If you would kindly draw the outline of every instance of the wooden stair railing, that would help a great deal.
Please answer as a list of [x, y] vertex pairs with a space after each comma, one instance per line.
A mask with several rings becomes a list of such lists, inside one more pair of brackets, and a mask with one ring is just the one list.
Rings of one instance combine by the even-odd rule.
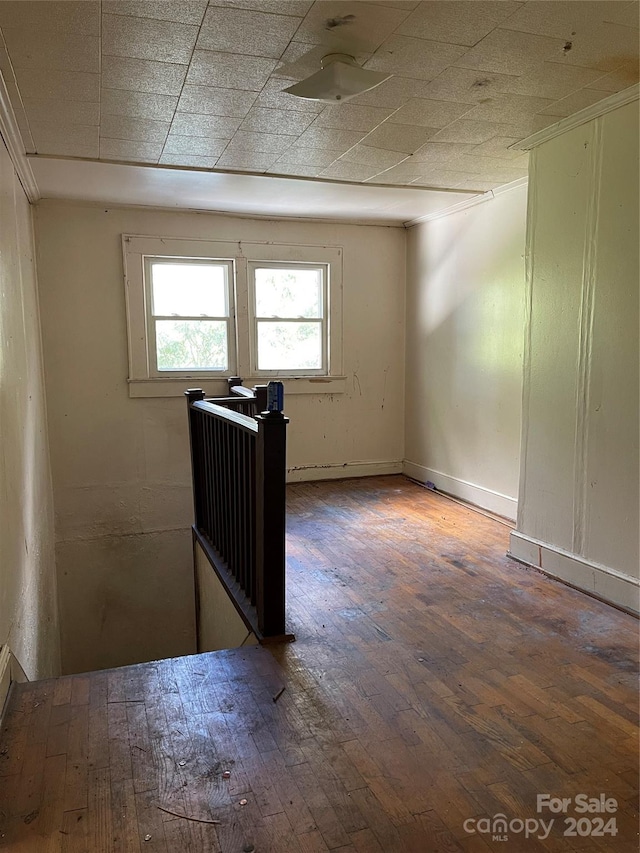
[[194, 536], [247, 627], [254, 632], [260, 641], [292, 640], [285, 627], [285, 509], [286, 431], [288, 420], [279, 409], [267, 410], [267, 386], [258, 386], [253, 390], [244, 388], [239, 377], [230, 379], [230, 396], [206, 399], [202, 389], [188, 389], [185, 393], [187, 400], [195, 513]]

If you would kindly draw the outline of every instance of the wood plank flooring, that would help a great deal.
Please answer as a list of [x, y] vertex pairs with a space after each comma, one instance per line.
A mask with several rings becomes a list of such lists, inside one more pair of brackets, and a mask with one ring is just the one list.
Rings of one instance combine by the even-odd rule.
[[[288, 585], [290, 623], [298, 642], [270, 649], [258, 647], [175, 659], [17, 686], [0, 737], [0, 848], [16, 853], [148, 853], [252, 853], [440, 853], [498, 851], [637, 851], [637, 620], [506, 559], [508, 527], [396, 477], [289, 486]], [[576, 814], [573, 799], [566, 815], [536, 812], [537, 793], [563, 798], [607, 796], [618, 801], [615, 814]], [[479, 830], [498, 813], [512, 823], [505, 841]], [[541, 828], [525, 839], [523, 821], [555, 820], [547, 838]], [[615, 816], [618, 835], [585, 835]], [[565, 817], [585, 818], [574, 836], [564, 836]]]

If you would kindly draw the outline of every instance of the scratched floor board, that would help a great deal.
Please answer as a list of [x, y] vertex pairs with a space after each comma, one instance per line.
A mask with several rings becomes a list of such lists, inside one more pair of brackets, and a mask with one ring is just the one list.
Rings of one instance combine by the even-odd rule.
[[[30, 853], [243, 853], [435, 853], [636, 851], [638, 845], [637, 620], [512, 562], [506, 556], [509, 527], [396, 477], [290, 485], [287, 544], [289, 621], [297, 636], [296, 644], [236, 649], [14, 686], [0, 736], [0, 850]], [[564, 836], [565, 815], [536, 814], [537, 793], [565, 797], [606, 795], [617, 800], [617, 837]], [[510, 820], [555, 819], [548, 835], [541, 829], [529, 839], [511, 830], [507, 842], [464, 828], [500, 813]]]

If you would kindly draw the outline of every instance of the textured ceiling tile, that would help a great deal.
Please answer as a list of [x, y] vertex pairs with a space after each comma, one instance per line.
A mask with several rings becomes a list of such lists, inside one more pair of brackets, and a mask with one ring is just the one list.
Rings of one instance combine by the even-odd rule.
[[[320, 70], [323, 57], [332, 51], [325, 45], [315, 45], [293, 39], [288, 45], [274, 71], [274, 76], [292, 79], [298, 81]], [[370, 52], [364, 53], [364, 59], [369, 58]], [[360, 62], [363, 58], [359, 53], [356, 57]]]
[[100, 69], [100, 43], [97, 37], [65, 32], [56, 34], [54, 39], [47, 31], [31, 31], [26, 28], [4, 28], [3, 33], [12, 64], [16, 70], [27, 68], [98, 73]]
[[211, 115], [203, 115], [178, 112], [174, 117], [171, 129], [172, 134], [195, 137], [211, 137], [221, 139], [230, 139], [243, 121], [237, 117], [231, 117]]
[[313, 4], [313, 0], [210, 0], [209, 5], [242, 9], [248, 9], [265, 12], [293, 16], [304, 17], [307, 13]]
[[448, 66], [461, 58], [465, 52], [465, 48], [459, 46], [400, 36], [393, 36], [386, 41], [366, 64], [366, 68], [393, 73], [418, 79], [431, 80]]
[[477, 144], [483, 143], [495, 136], [502, 135], [508, 135], [508, 125], [487, 121], [471, 121], [464, 118], [453, 123], [443, 130], [440, 130], [434, 138], [434, 142], [442, 143], [447, 142]]
[[[477, 191], [486, 192], [501, 186], [500, 182], [492, 181], [482, 181], [472, 177], [471, 179], [465, 179], [458, 183], [452, 184], [448, 184], [450, 187], [472, 191]], [[450, 176], [455, 178], [455, 173]]]
[[484, 0], [449, 1], [431, 0], [431, 2], [422, 2], [398, 28], [397, 33], [446, 43], [472, 46], [517, 10], [521, 4], [514, 2], [484, 2]]
[[243, 118], [248, 112], [255, 100], [255, 92], [245, 92], [223, 88], [213, 89], [209, 87], [186, 84], [183, 89], [178, 105], [178, 110], [182, 112], [217, 115]]
[[640, 26], [640, 3], [636, 0], [632, 0], [632, 2], [616, 3], [608, 2], [605, 8], [603, 17], [604, 21], [637, 28]]
[[271, 77], [255, 101], [255, 107], [288, 111], [296, 111], [314, 114], [320, 113], [325, 107], [324, 103], [296, 97], [282, 90], [299, 81], [292, 79]]
[[608, 8], [622, 7], [627, 4], [618, 0], [571, 0], [555, 0], [551, 3], [546, 0], [529, 0], [502, 25], [506, 29], [515, 30], [568, 40], [585, 26], [606, 19]]
[[569, 65], [576, 65], [606, 71], [613, 71], [632, 57], [637, 57], [639, 53], [639, 37], [636, 29], [603, 22], [597, 25], [582, 30], [571, 38], [571, 50], [563, 51], [558, 60]]
[[410, 154], [419, 148], [438, 131], [434, 129], [423, 127], [414, 127], [403, 125], [396, 125], [386, 122], [365, 137], [364, 145]]
[[396, 165], [406, 158], [404, 153], [372, 147], [362, 144], [358, 144], [343, 155], [339, 162], [344, 162], [355, 163], [363, 165], [376, 166], [380, 169], [386, 169]]
[[379, 5], [411, 11], [419, 5], [420, 0], [375, 0]]
[[436, 167], [446, 167], [452, 163], [458, 161], [466, 155], [472, 153], [476, 145], [468, 143], [459, 143], [447, 144], [440, 142], [429, 142], [423, 146], [414, 154], [407, 166], [411, 164], [422, 164], [422, 173], [424, 173], [424, 165]]
[[99, 125], [100, 115], [100, 104], [82, 101], [73, 101], [61, 99], [56, 100], [40, 99], [25, 99], [23, 102], [30, 121], [36, 121], [93, 126]]
[[20, 69], [17, 73], [17, 78], [21, 95], [26, 99], [64, 99], [72, 101], [82, 101], [99, 102], [100, 78], [99, 74], [59, 71], [47, 71], [39, 69]]
[[371, 131], [394, 112], [391, 108], [382, 108], [354, 105], [347, 103], [342, 105], [332, 106], [327, 106], [323, 112], [316, 118], [313, 124], [313, 129], [325, 127], [347, 130]]
[[299, 137], [298, 141], [299, 147], [308, 148], [333, 149], [343, 152], [360, 141], [366, 134], [361, 131], [348, 131], [329, 128], [318, 128], [310, 127]]
[[190, 25], [127, 16], [103, 14], [102, 19], [102, 50], [105, 55], [153, 60], [167, 63], [188, 64], [196, 41], [198, 27]]
[[476, 186], [478, 182], [476, 175], [466, 173], [458, 171], [445, 170], [426, 173], [411, 182], [411, 186], [419, 186], [441, 188], [449, 188], [454, 187], [463, 183], [468, 186]]
[[498, 91], [509, 94], [518, 94], [557, 99], [564, 97], [596, 80], [601, 72], [591, 69], [568, 65], [561, 62], [551, 62], [547, 61], [530, 70], [523, 77], [505, 77], [498, 85]]
[[162, 152], [162, 144], [115, 139], [100, 139], [100, 158], [136, 162], [149, 162], [153, 163], [157, 162]]
[[458, 66], [481, 71], [518, 75], [524, 75], [537, 67], [545, 60], [559, 59], [563, 55], [564, 40], [501, 29], [496, 29], [487, 36], [455, 63]]
[[524, 78], [508, 75], [484, 72], [471, 69], [450, 66], [430, 82], [426, 84], [423, 93], [419, 96], [427, 99], [453, 102], [470, 105], [483, 102], [494, 94], [506, 91], [506, 87]]
[[[527, 169], [526, 165], [519, 167], [511, 166], [508, 164], [504, 164], [495, 159], [489, 158], [468, 157], [469, 163], [469, 172], [477, 175], [479, 179], [488, 180], [494, 180], [503, 183], [507, 183], [527, 176]], [[466, 171], [462, 167], [460, 171]]]
[[371, 178], [381, 170], [378, 167], [349, 163], [342, 161], [338, 161], [320, 172], [320, 177], [359, 182]]
[[211, 86], [219, 86], [224, 88], [255, 91], [261, 91], [275, 65], [275, 61], [271, 59], [249, 56], [237, 56], [232, 54], [209, 51], [195, 50], [187, 77], [188, 84]]
[[99, 157], [99, 146], [97, 141], [94, 143], [88, 143], [78, 142], [67, 138], [59, 140], [51, 140], [41, 145], [36, 144], [33, 152], [42, 155], [96, 159]]
[[635, 60], [624, 64], [615, 71], [600, 77], [596, 81], [589, 83], [589, 88], [610, 93], [614, 93], [620, 91], [633, 85], [640, 80], [640, 69], [638, 61]]
[[388, 170], [377, 174], [366, 180], [364, 183], [369, 184], [381, 185], [404, 186], [409, 185], [412, 179], [405, 175], [394, 175], [392, 170]]
[[267, 171], [271, 174], [277, 175], [278, 174], [294, 176], [317, 177], [322, 167], [303, 164], [289, 164], [278, 161]]
[[394, 76], [373, 89], [353, 99], [349, 103], [353, 105], [364, 105], [384, 107], [395, 109], [399, 108], [413, 97], [427, 97], [427, 88], [431, 85], [428, 81], [404, 77]]
[[96, 0], [69, 0], [32, 2], [1, 0], [0, 5], [0, 27], [16, 27], [27, 28], [32, 31], [43, 30], [52, 33], [67, 32], [92, 36], [100, 36], [100, 3]]
[[172, 64], [147, 60], [107, 56], [103, 56], [102, 65], [102, 85], [106, 88], [111, 88], [171, 95], [179, 95], [183, 85], [187, 69], [187, 65]]
[[276, 153], [281, 154], [292, 144], [294, 137], [286, 135], [282, 135], [252, 132], [238, 131], [234, 136], [229, 144], [229, 151], [247, 151], [263, 153]]
[[217, 168], [222, 168], [241, 171], [248, 171], [263, 172], [272, 167], [277, 158], [277, 154], [263, 153], [247, 151], [226, 151], [220, 158], [217, 163]]
[[421, 99], [412, 99], [395, 113], [389, 120], [392, 124], [413, 125], [435, 128], [442, 128], [474, 108], [470, 105], [444, 101]]
[[39, 153], [43, 153], [50, 143], [59, 143], [68, 142], [72, 145], [97, 146], [99, 135], [97, 126], [88, 126], [68, 124], [61, 122], [50, 122], [30, 121], [31, 131]]
[[499, 122], [505, 124], [515, 124], [524, 118], [528, 118], [544, 110], [554, 102], [550, 99], [540, 98], [527, 96], [503, 94], [505, 95], [495, 95], [488, 103], [479, 104], [466, 114], [466, 119], [473, 122], [478, 121]]
[[159, 160], [160, 165], [171, 165], [205, 169], [211, 169], [215, 167], [218, 157], [214, 156], [210, 157], [198, 155], [193, 155], [171, 154], [163, 153]]
[[207, 7], [207, 0], [102, 0], [102, 10], [106, 13], [139, 17], [189, 24], [200, 25]]
[[503, 137], [495, 137], [477, 146], [473, 149], [473, 153], [485, 157], [493, 157], [509, 161], [517, 160], [517, 159], [528, 156], [521, 151], [517, 150], [509, 150], [509, 146], [514, 144], [519, 141], [519, 138], [509, 137]]
[[167, 136], [171, 124], [167, 121], [158, 121], [150, 119], [103, 114], [100, 123], [100, 137], [105, 138], [110, 138], [134, 141], [163, 143]]
[[209, 6], [198, 40], [199, 49], [266, 57], [279, 58], [287, 46], [301, 22], [301, 18], [228, 8]]
[[178, 97], [174, 95], [164, 95], [153, 93], [145, 93], [114, 89], [103, 89], [101, 93], [101, 109], [106, 114], [155, 119], [162, 121], [170, 121], [174, 114], [178, 101]]
[[249, 112], [242, 123], [241, 130], [246, 131], [255, 131], [263, 133], [275, 133], [298, 136], [314, 121], [315, 114], [284, 110], [265, 109], [254, 106]]
[[182, 136], [172, 132], [168, 137], [163, 150], [163, 154], [197, 156], [218, 157], [225, 149], [228, 143], [228, 139], [221, 139], [200, 137], [196, 138], [188, 136]]
[[565, 117], [573, 114], [607, 97], [606, 93], [597, 90], [583, 89], [573, 93], [567, 97], [553, 103], [540, 111], [540, 114], [558, 117]]
[[[316, 44], [325, 44], [329, 47], [338, 51], [357, 45], [359, 51], [374, 51], [404, 21], [408, 13], [404, 10], [380, 6], [379, 4], [348, 0], [323, 0], [314, 4], [302, 23], [296, 35], [296, 40]], [[336, 22], [332, 28], [328, 22]]]
[[285, 162], [293, 166], [301, 165], [310, 166], [315, 166], [319, 168], [324, 168], [328, 166], [342, 154], [344, 149], [328, 149], [308, 148], [300, 147], [299, 143], [294, 143], [285, 153], [276, 165]]

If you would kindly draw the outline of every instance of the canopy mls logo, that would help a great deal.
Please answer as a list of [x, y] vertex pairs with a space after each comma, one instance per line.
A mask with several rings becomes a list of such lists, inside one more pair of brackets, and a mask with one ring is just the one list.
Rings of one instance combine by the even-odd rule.
[[509, 820], [506, 815], [499, 813], [490, 818], [471, 818], [464, 821], [463, 828], [468, 834], [484, 834], [491, 835], [491, 841], [507, 841], [510, 833], [517, 835], [523, 833], [525, 838], [534, 837], [542, 841], [548, 838], [554, 823], [554, 818], [550, 819], [547, 825], [543, 819], [531, 818], [524, 819], [516, 818]]
[[[538, 817], [509, 819], [505, 814], [497, 813], [493, 817], [471, 818], [464, 821], [462, 829], [469, 834], [490, 835], [493, 842], [509, 841], [509, 835], [523, 835], [527, 839], [547, 840], [556, 822], [555, 816], [545, 820], [541, 813], [563, 816], [558, 821], [560, 833], [565, 837], [603, 837], [609, 835], [615, 838], [617, 831], [616, 817], [608, 817], [617, 811], [618, 805], [617, 800], [602, 793], [594, 798], [584, 794], [578, 794], [573, 797], [558, 797], [546, 793], [537, 795], [536, 806]], [[568, 814], [570, 808], [577, 817]]]

